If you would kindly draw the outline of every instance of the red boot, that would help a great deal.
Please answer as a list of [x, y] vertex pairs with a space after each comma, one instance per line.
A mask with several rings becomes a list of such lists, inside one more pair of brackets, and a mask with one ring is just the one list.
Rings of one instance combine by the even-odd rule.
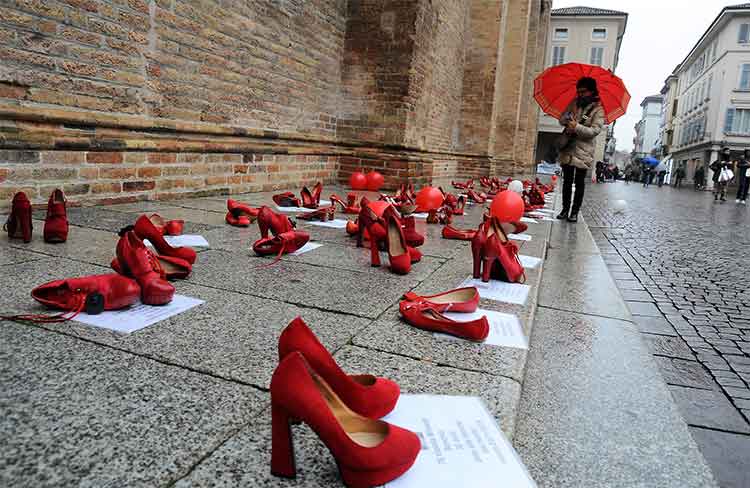
[[43, 233], [44, 241], [48, 243], [62, 243], [66, 241], [69, 227], [66, 212], [66, 202], [62, 190], [56, 188], [50, 196], [48, 203]]
[[176, 257], [184, 260], [193, 265], [196, 260], [196, 253], [192, 248], [186, 247], [173, 247], [165, 240], [163, 236], [145, 214], [138, 218], [134, 227], [134, 231], [140, 239], [148, 239], [160, 255]]
[[399, 386], [390, 380], [370, 375], [348, 375], [340, 368], [326, 348], [321, 344], [313, 332], [300, 317], [296, 317], [284, 330], [279, 339], [279, 357], [282, 361], [286, 356], [296, 351], [301, 353], [312, 367], [332, 388], [347, 406], [359, 414], [374, 419], [383, 417], [393, 410], [400, 394]]
[[154, 270], [158, 265], [153, 254], [149, 251], [135, 232], [125, 228], [116, 247], [117, 258], [124, 273], [134, 276], [141, 289], [141, 302], [150, 305], [161, 305], [169, 303], [174, 295], [175, 289], [171, 284], [164, 280], [160, 273]]
[[379, 420], [373, 420], [355, 413], [299, 352], [292, 352], [282, 360], [274, 373], [271, 381], [272, 423], [272, 450], [271, 471], [273, 475], [290, 478], [296, 477], [296, 470], [290, 419], [298, 419], [309, 425], [327, 447], [335, 459], [344, 484], [350, 487], [367, 488], [382, 485], [402, 475], [412, 466], [421, 449], [420, 440], [414, 433]]
[[4, 226], [4, 228], [8, 233], [10, 239], [16, 239], [20, 238], [27, 243], [31, 241], [33, 227], [32, 224], [32, 207], [30, 202], [24, 192], [19, 192], [14, 195], [12, 202], [11, 212]]

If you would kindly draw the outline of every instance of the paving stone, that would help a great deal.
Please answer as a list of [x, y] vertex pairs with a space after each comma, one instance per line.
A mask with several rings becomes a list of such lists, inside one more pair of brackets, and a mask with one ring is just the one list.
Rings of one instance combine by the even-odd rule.
[[743, 418], [723, 393], [716, 390], [711, 391], [702, 389], [688, 388], [677, 386], [669, 386], [670, 390], [688, 425], [735, 432], [750, 433], [750, 426]]
[[621, 290], [646, 290], [643, 286], [639, 281], [635, 280], [623, 280], [615, 279], [615, 283], [617, 287]]
[[633, 316], [633, 320], [636, 324], [642, 333], [655, 334], [673, 336], [678, 335], [675, 329], [664, 317], [659, 317]]
[[662, 315], [660, 311], [656, 307], [653, 303], [637, 302], [631, 301], [626, 302], [627, 306], [632, 314], [635, 315], [655, 317], [661, 317]]
[[746, 388], [725, 387], [724, 389], [728, 395], [734, 399], [746, 399], [750, 400], [750, 389]]
[[706, 370], [699, 362], [665, 357], [655, 356], [654, 359], [658, 365], [666, 383], [672, 385], [682, 386], [692, 388], [712, 389], [716, 388], [716, 384], [710, 375]]
[[711, 466], [719, 484], [723, 487], [740, 488], [750, 486], [750, 436], [733, 433], [690, 427], [691, 432], [702, 453]]
[[0, 376], [3, 380], [3, 400], [0, 404], [2, 449], [0, 456], [0, 486], [129, 486], [138, 487], [167, 486], [183, 475], [188, 467], [198, 462], [260, 411], [268, 403], [263, 395], [251, 387], [199, 374], [31, 326], [0, 322], [0, 341], [3, 345], [0, 364]]
[[19, 244], [18, 248], [10, 246], [13, 241], [7, 240], [7, 234], [3, 234], [0, 238], [0, 266], [16, 264], [45, 258], [46, 256], [42, 254], [33, 252], [24, 248]]
[[647, 291], [643, 290], [620, 290], [620, 293], [623, 299], [623, 300], [630, 301], [653, 302], [653, 298]]

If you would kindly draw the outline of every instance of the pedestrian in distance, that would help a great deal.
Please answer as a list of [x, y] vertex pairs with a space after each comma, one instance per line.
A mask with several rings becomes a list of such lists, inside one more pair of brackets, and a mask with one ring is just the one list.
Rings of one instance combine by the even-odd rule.
[[645, 163], [644, 164], [642, 168], [642, 173], [643, 187], [646, 188], [651, 184], [653, 176], [653, 172], [652, 167]]
[[729, 148], [723, 148], [718, 159], [711, 164], [710, 168], [713, 172], [712, 180], [714, 184], [714, 201], [726, 202], [726, 188], [731, 178], [727, 179], [722, 173], [726, 170], [731, 170], [732, 166], [731, 157], [731, 153]]
[[705, 170], [702, 163], [697, 167], [694, 176], [694, 190], [698, 191], [703, 189], [705, 185]]
[[685, 170], [683, 165], [682, 163], [678, 165], [678, 166], [674, 173], [675, 177], [674, 187], [678, 189], [681, 188], [681, 183], [685, 176]]
[[[566, 219], [571, 222], [577, 222], [584, 195], [587, 171], [591, 169], [594, 162], [595, 140], [602, 130], [604, 123], [604, 111], [600, 102], [597, 84], [593, 78], [583, 77], [576, 84], [577, 97], [569, 106], [558, 121], [564, 128], [560, 141], [559, 159], [563, 172], [563, 209], [556, 217], [561, 220]], [[574, 182], [576, 195], [572, 195]]]
[[660, 170], [658, 173], [657, 178], [658, 178], [657, 182], [657, 186], [660, 188], [663, 186], [666, 175], [666, 170]]
[[746, 202], [750, 185], [750, 149], [745, 149], [742, 157], [737, 163], [735, 167], [735, 176], [738, 182], [738, 188], [736, 198], [736, 202], [746, 206]]

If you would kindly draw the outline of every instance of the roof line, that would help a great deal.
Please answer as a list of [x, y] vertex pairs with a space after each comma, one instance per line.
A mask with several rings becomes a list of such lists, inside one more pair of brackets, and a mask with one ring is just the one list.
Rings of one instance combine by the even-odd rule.
[[750, 4], [741, 4], [737, 5], [724, 7], [719, 13], [714, 20], [681, 62], [678, 65], [672, 73], [673, 74], [684, 66], [686, 62], [697, 49], [703, 41], [719, 21], [724, 14], [729, 11], [737, 11], [750, 10]]

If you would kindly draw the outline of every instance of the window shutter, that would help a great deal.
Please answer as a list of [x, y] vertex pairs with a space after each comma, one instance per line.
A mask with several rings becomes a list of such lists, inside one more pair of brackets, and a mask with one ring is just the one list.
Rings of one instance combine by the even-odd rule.
[[735, 108], [728, 108], [727, 111], [725, 122], [724, 132], [727, 133], [731, 133], [734, 121], [735, 112]]

